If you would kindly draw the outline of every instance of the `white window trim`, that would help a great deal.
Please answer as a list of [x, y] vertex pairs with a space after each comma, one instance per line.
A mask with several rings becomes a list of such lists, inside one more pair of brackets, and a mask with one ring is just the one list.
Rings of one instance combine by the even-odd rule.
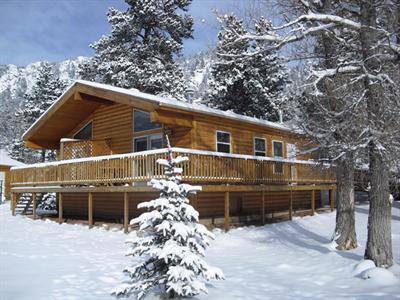
[[[232, 153], [232, 137], [231, 133], [226, 131], [216, 130], [215, 139], [215, 151], [218, 152], [218, 144], [222, 144], [229, 145], [229, 153]], [[218, 142], [218, 133], [224, 133], [229, 134], [229, 143], [223, 142]]]
[[91, 119], [78, 129], [73, 133], [75, 134], [72, 134], [73, 139], [75, 139], [75, 135], [76, 135], [83, 129], [88, 125], [91, 123], [92, 123], [91, 139], [92, 141], [93, 137], [93, 119]]
[[[135, 131], [135, 127], [134, 125], [135, 119], [134, 117], [135, 111], [138, 111], [149, 114], [149, 116], [151, 112], [146, 111], [138, 109], [133, 108], [132, 111], [132, 130], [133, 134], [140, 134], [152, 131], [158, 130], [162, 130], [164, 125], [160, 123], [158, 123], [158, 124], [162, 125], [158, 128], [149, 129], [141, 131]], [[147, 135], [142, 135], [145, 136]]]
[[[279, 140], [272, 140], [272, 154], [274, 158], [276, 157], [284, 159], [284, 146], [285, 146], [283, 141]], [[274, 142], [281, 143], [282, 145], [282, 157], [279, 156], [275, 156], [274, 143]], [[284, 166], [282, 166], [282, 172], [276, 172], [275, 169], [275, 162], [273, 165], [273, 172], [274, 174], [278, 174], [283, 175], [284, 173]]]
[[[153, 134], [143, 135], [136, 137], [134, 137], [133, 140], [133, 150], [136, 154], [135, 147], [136, 138], [137, 139], [142, 139], [146, 138], [147, 146], [147, 148], [150, 148], [151, 144], [152, 137], [153, 138], [159, 138], [163, 139], [163, 135], [160, 133], [157, 133]], [[150, 149], [148, 149], [144, 151], [148, 151]], [[142, 152], [141, 150], [140, 152]]]
[[264, 155], [266, 158], [267, 154], [267, 140], [266, 138], [258, 137], [253, 137], [253, 152], [256, 157], [256, 152], [260, 152], [260, 153], [263, 151], [256, 151], [256, 139], [264, 140], [265, 144], [265, 148]]

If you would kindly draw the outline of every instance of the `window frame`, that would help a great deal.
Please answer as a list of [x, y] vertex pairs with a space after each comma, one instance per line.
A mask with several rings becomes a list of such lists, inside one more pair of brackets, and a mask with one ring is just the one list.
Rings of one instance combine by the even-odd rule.
[[161, 130], [163, 129], [163, 124], [161, 123], [155, 123], [151, 122], [149, 123], [155, 124], [159, 124], [160, 126], [160, 127], [148, 129], [140, 131], [135, 131], [135, 111], [138, 111], [144, 113], [149, 114], [150, 117], [150, 112], [134, 108], [132, 110], [132, 130], [133, 134], [140, 134], [145, 133], [150, 131]]
[[163, 143], [163, 134], [161, 133], [152, 133], [154, 134], [143, 135], [134, 137], [133, 140], [133, 152], [135, 153], [140, 152], [144, 152], [142, 151], [135, 151], [136, 141], [138, 139], [142, 139], [146, 138], [146, 147], [148, 149], [143, 151], [149, 151], [152, 149], [149, 149], [151, 145], [151, 143], [152, 137], [161, 138], [161, 140], [162, 144], [160, 149], [162, 149]]
[[[220, 130], [216, 130], [215, 137], [215, 151], [219, 153], [227, 153], [231, 154], [232, 152], [232, 136], [231, 132], [224, 131]], [[223, 142], [218, 142], [218, 133], [222, 133], [229, 134], [229, 143]], [[218, 149], [218, 144], [230, 145], [229, 146], [229, 152], [219, 152]]]
[[[272, 154], [273, 158], [279, 158], [284, 159], [284, 142], [280, 140], [272, 140]], [[275, 141], [277, 143], [281, 143], [282, 147], [282, 156], [276, 156], [275, 154], [275, 150], [274, 145]], [[274, 174], [278, 174], [283, 175], [284, 173], [284, 168], [283, 163], [279, 163], [278, 161], [279, 164], [282, 164], [282, 172], [277, 172], [275, 167], [277, 163], [278, 162], [275, 162], [273, 165], [273, 172]]]
[[94, 125], [93, 119], [91, 119], [82, 126], [72, 134], [72, 138], [74, 139], [81, 140], [83, 139], [79, 139], [75, 137], [78, 134], [87, 126], [91, 123], [92, 123], [92, 127], [90, 139], [87, 140], [93, 140], [93, 123]]
[[[267, 139], [265, 138], [255, 136], [254, 138], [253, 136], [253, 152], [254, 156], [259, 156], [255, 153], [264, 153], [264, 157], [267, 157]], [[262, 140], [264, 140], [265, 149], [264, 152], [260, 151], [257, 151], [256, 148], [256, 141], [257, 139]]]

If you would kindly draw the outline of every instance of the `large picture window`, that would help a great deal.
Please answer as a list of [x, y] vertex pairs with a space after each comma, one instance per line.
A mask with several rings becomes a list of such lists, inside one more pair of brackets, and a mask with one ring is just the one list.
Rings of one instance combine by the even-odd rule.
[[266, 156], [266, 140], [263, 138], [254, 138], [254, 155], [257, 156]]
[[231, 153], [231, 135], [229, 132], [217, 131], [216, 134], [216, 148], [217, 152], [230, 153]]
[[[279, 141], [273, 141], [273, 156], [277, 158], [282, 158], [284, 157], [283, 152], [283, 142]], [[283, 163], [274, 163], [273, 168], [274, 166], [274, 173], [279, 174], [283, 174]]]
[[134, 110], [134, 116], [133, 114], [134, 122], [134, 132], [138, 132], [155, 129], [161, 128], [161, 124], [151, 122], [150, 117], [150, 113], [138, 110]]
[[92, 122], [90, 122], [87, 124], [81, 129], [73, 136], [74, 139], [87, 140], [91, 140], [92, 138]]

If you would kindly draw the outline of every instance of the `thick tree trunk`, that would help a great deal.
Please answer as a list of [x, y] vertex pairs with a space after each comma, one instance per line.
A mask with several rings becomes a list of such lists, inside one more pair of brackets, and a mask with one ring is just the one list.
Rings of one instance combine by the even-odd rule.
[[393, 263], [391, 231], [391, 204], [389, 198], [389, 172], [380, 152], [375, 145], [371, 144], [369, 156], [370, 158], [370, 175], [371, 189], [369, 193], [369, 200], [370, 204], [368, 224], [368, 237], [366, 249], [364, 257], [367, 259], [373, 260], [377, 266], [384, 267], [390, 267]]
[[[373, 260], [377, 266], [388, 267], [393, 264], [393, 260], [391, 234], [391, 205], [389, 201], [389, 171], [385, 157], [384, 150], [375, 142], [376, 134], [384, 130], [381, 124], [384, 117], [385, 102], [384, 91], [380, 83], [371, 81], [368, 75], [366, 76], [364, 82], [366, 94], [368, 120], [370, 131], [369, 155], [370, 165], [370, 181], [371, 187], [369, 195], [370, 205], [368, 224], [368, 238], [364, 258]], [[376, 25], [377, 14], [375, 1], [364, 0], [360, 2], [360, 18], [362, 26], [360, 33], [360, 38], [365, 70], [371, 75], [376, 75], [381, 71], [381, 66], [378, 60], [376, 46], [378, 42], [378, 38], [374, 29]]]
[[354, 166], [353, 155], [349, 155], [337, 161], [337, 204], [336, 221], [335, 236], [338, 250], [350, 250], [357, 247], [357, 240], [355, 228], [354, 190]]

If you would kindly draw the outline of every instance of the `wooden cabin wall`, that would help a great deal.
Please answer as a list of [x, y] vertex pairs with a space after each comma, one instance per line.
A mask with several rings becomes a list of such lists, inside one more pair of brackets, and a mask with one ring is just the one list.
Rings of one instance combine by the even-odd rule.
[[101, 107], [94, 112], [93, 116], [94, 120], [93, 129], [93, 139], [111, 139], [111, 148], [114, 154], [127, 153], [132, 152], [132, 137], [133, 133], [132, 116], [132, 107], [120, 104], [113, 104], [115, 105]]
[[[189, 148], [210, 151], [216, 151], [216, 130], [231, 132], [231, 137], [232, 153], [241, 154], [254, 155], [254, 137], [266, 138], [267, 148], [267, 156], [273, 156], [273, 140], [282, 141], [283, 145], [284, 157], [287, 157], [287, 143], [291, 143], [296, 144], [299, 148], [307, 144], [304, 139], [292, 133], [280, 130], [250, 124], [236, 121], [198, 114], [193, 114], [193, 128], [168, 124], [164, 124], [164, 132], [168, 134], [173, 147]], [[114, 104], [110, 106], [102, 106], [93, 112], [93, 114], [80, 124], [71, 133], [69, 138], [91, 120], [93, 120], [93, 139], [111, 139], [111, 146], [113, 153], [117, 154], [122, 153], [128, 153], [133, 151], [133, 136], [139, 136], [147, 134], [146, 132], [133, 134], [133, 107], [121, 104]], [[298, 159], [308, 159], [311, 157], [310, 153], [297, 156]], [[176, 113], [176, 118], [179, 118], [182, 114]]]
[[272, 140], [282, 141], [284, 145], [283, 144], [284, 157], [287, 157], [286, 148], [287, 141], [293, 142], [294, 137], [288, 137], [292, 134], [282, 131], [265, 128], [258, 126], [254, 126], [244, 123], [218, 118], [200, 116], [196, 116], [196, 125], [193, 129], [198, 133], [193, 135], [195, 139], [194, 143], [196, 149], [211, 151], [216, 151], [216, 131], [225, 131], [231, 133], [231, 137], [232, 153], [239, 154], [254, 155], [254, 138], [257, 137], [266, 139], [267, 147], [267, 156], [273, 156]]

